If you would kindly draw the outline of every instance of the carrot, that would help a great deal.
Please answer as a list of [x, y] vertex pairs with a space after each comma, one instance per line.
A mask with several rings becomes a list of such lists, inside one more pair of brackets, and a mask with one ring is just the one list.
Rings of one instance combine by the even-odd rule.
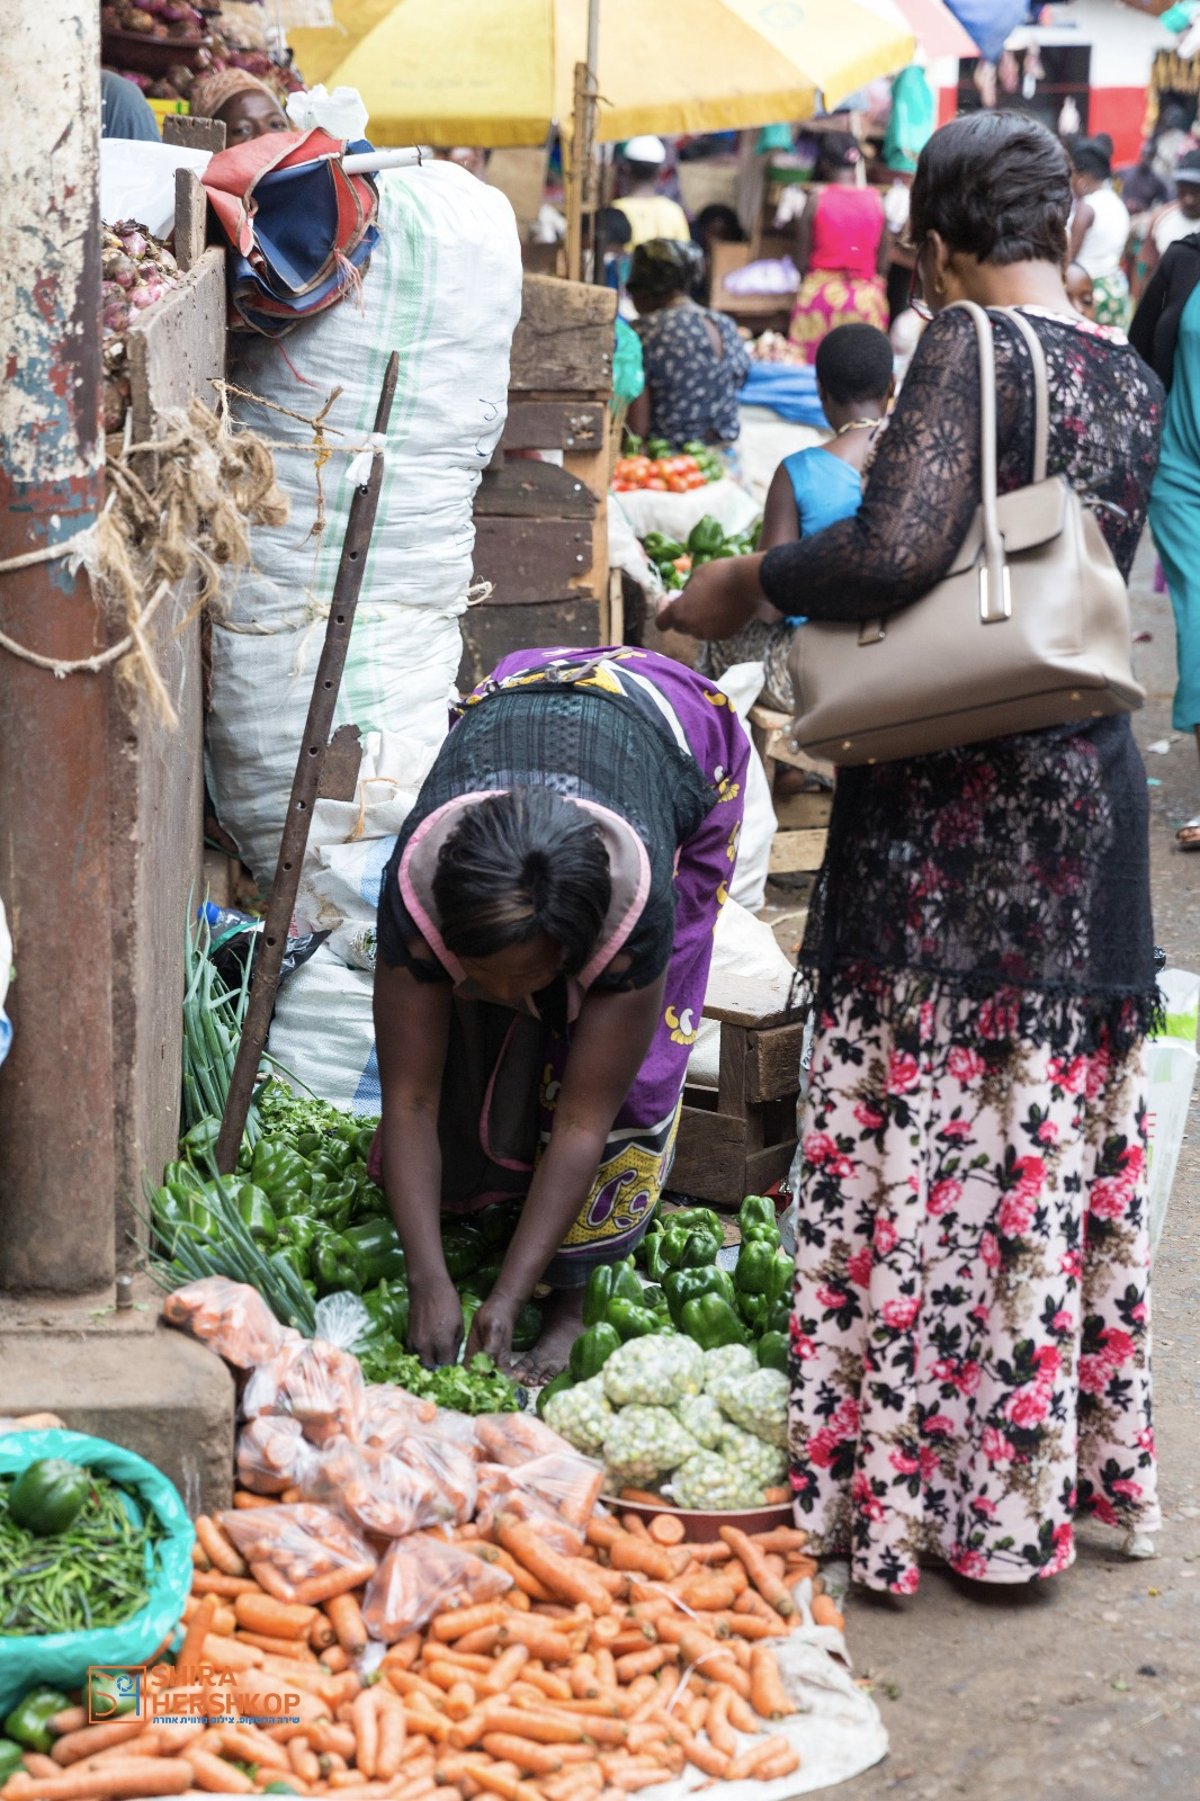
[[685, 1537], [685, 1528], [683, 1522], [675, 1515], [668, 1513], [660, 1513], [650, 1521], [647, 1530], [651, 1539], [661, 1546], [672, 1547], [681, 1544]]
[[303, 1738], [298, 1737], [289, 1741], [288, 1748], [289, 1762], [295, 1774], [302, 1780], [309, 1783], [319, 1781], [321, 1773], [319, 1759]]
[[379, 1742], [379, 1724], [375, 1695], [369, 1690], [365, 1690], [351, 1702], [351, 1723], [355, 1739], [355, 1762], [362, 1775], [370, 1779], [375, 1777]]
[[546, 1663], [570, 1662], [575, 1652], [570, 1639], [567, 1635], [555, 1631], [551, 1625], [516, 1615], [502, 1631], [506, 1639], [523, 1644], [532, 1656]]
[[246, 1563], [222, 1527], [208, 1515], [200, 1514], [194, 1522], [197, 1539], [213, 1567], [229, 1576], [244, 1577], [247, 1573]]
[[429, 1636], [434, 1640], [451, 1642], [482, 1627], [504, 1623], [506, 1609], [500, 1602], [483, 1604], [450, 1610], [434, 1619], [429, 1628]]
[[125, 1763], [115, 1763], [102, 1770], [73, 1769], [53, 1778], [16, 1775], [10, 1778], [4, 1789], [5, 1801], [137, 1801], [149, 1794], [159, 1797], [181, 1794], [192, 1785], [193, 1764], [181, 1759], [132, 1758]]
[[440, 1644], [433, 1653], [435, 1661], [452, 1666], [473, 1678], [490, 1676], [495, 1667], [495, 1660], [485, 1656], [463, 1653], [453, 1646]]
[[490, 1732], [483, 1737], [483, 1749], [498, 1761], [515, 1763], [518, 1769], [527, 1774], [539, 1776], [557, 1773], [563, 1766], [561, 1757], [555, 1748], [504, 1732]]
[[718, 1538], [710, 1542], [690, 1544], [687, 1547], [694, 1562], [706, 1565], [722, 1565], [731, 1561], [733, 1557], [730, 1547]]
[[420, 1658], [423, 1648], [423, 1641], [419, 1633], [413, 1633], [397, 1641], [387, 1649], [383, 1661], [385, 1665], [409, 1668]]
[[648, 1535], [644, 1540], [628, 1534], [613, 1545], [609, 1553], [612, 1569], [628, 1572], [635, 1572], [657, 1581], [669, 1581], [681, 1572], [680, 1552], [655, 1543]]
[[539, 1694], [557, 1702], [567, 1701], [572, 1698], [568, 1681], [557, 1673], [538, 1668], [528, 1667], [523, 1672], [523, 1682], [533, 1687]]
[[818, 1594], [812, 1599], [811, 1608], [814, 1623], [819, 1626], [831, 1627], [839, 1632], [844, 1629], [844, 1617], [831, 1598], [825, 1594]]
[[444, 1709], [447, 1717], [453, 1720], [464, 1719], [472, 1713], [476, 1704], [476, 1697], [474, 1687], [467, 1680], [460, 1679], [452, 1684], [446, 1694]]
[[300, 1642], [287, 1638], [278, 1638], [255, 1632], [242, 1632], [237, 1635], [239, 1642], [253, 1646], [262, 1652], [315, 1664], [316, 1660], [312, 1652]]
[[277, 1504], [276, 1497], [258, 1495], [246, 1490], [238, 1490], [234, 1492], [233, 1503], [234, 1508], [238, 1510], [246, 1510], [271, 1506]]
[[502, 1695], [517, 1678], [523, 1666], [529, 1659], [530, 1653], [526, 1646], [518, 1644], [509, 1646], [493, 1663], [488, 1675], [477, 1685], [480, 1693]]
[[465, 1773], [470, 1776], [482, 1787], [501, 1796], [503, 1801], [541, 1801], [538, 1788], [520, 1778], [519, 1773], [507, 1774], [505, 1766], [490, 1764], [482, 1757], [463, 1760], [467, 1767]]
[[729, 1721], [730, 1690], [718, 1687], [709, 1699], [705, 1727], [711, 1745], [727, 1759], [736, 1753], [737, 1742]]
[[461, 1648], [473, 1654], [487, 1654], [501, 1645], [505, 1635], [505, 1626], [496, 1625], [479, 1629], [464, 1636], [458, 1643]]
[[[642, 1538], [648, 1537], [648, 1529], [645, 1522], [639, 1514], [627, 1512], [622, 1514], [622, 1524], [626, 1532], [634, 1536]], [[661, 1497], [655, 1497], [656, 1504], [661, 1505]]]
[[88, 1723], [86, 1711], [82, 1706], [67, 1707], [50, 1718], [48, 1728], [52, 1735], [60, 1736], [80, 1729]]
[[699, 1742], [689, 1727], [676, 1720], [672, 1722], [670, 1729], [671, 1736], [683, 1749], [687, 1760], [712, 1779], [720, 1780], [724, 1778], [730, 1762], [729, 1754], [722, 1751], [713, 1744], [704, 1745]]
[[712, 1575], [705, 1577], [700, 1577], [684, 1584], [676, 1591], [684, 1604], [695, 1611], [704, 1612], [721, 1612], [732, 1608], [737, 1598], [736, 1586], [724, 1575]]
[[755, 1734], [760, 1730], [760, 1723], [749, 1703], [748, 1698], [734, 1688], [728, 1691], [728, 1719], [731, 1726], [740, 1732]]
[[293, 1640], [304, 1640], [316, 1615], [315, 1609], [275, 1600], [265, 1594], [245, 1592], [234, 1599], [234, 1611], [240, 1627], [254, 1633]]
[[765, 1719], [778, 1719], [793, 1713], [795, 1708], [784, 1687], [774, 1652], [765, 1645], [755, 1645], [751, 1651], [750, 1660], [751, 1693], [750, 1700], [755, 1712]]
[[349, 1666], [350, 1659], [340, 1645], [335, 1644], [325, 1648], [320, 1654], [319, 1659], [326, 1669], [334, 1673], [344, 1672]]
[[236, 1726], [223, 1725], [217, 1730], [223, 1752], [238, 1760], [287, 1768], [288, 1762], [286, 1750], [253, 1725], [246, 1721]]
[[624, 1529], [615, 1521], [610, 1518], [593, 1515], [586, 1524], [585, 1533], [587, 1544], [597, 1549], [608, 1549], [615, 1540], [620, 1537]]
[[345, 1592], [329, 1598], [325, 1603], [325, 1612], [341, 1647], [351, 1659], [359, 1656], [366, 1647], [368, 1636], [359, 1604], [352, 1594]]
[[389, 1780], [398, 1775], [404, 1756], [407, 1727], [405, 1709], [383, 1691], [374, 1691], [377, 1703], [378, 1739], [376, 1762], [376, 1776]]
[[764, 1532], [750, 1535], [752, 1544], [765, 1553], [802, 1551], [809, 1543], [809, 1535], [805, 1529], [790, 1527], [777, 1527]]
[[720, 1630], [741, 1639], [753, 1641], [773, 1639], [788, 1634], [799, 1623], [794, 1619], [785, 1622], [777, 1616], [774, 1622], [753, 1613], [741, 1614], [727, 1612], [714, 1616], [714, 1625]]
[[253, 1593], [259, 1590], [259, 1583], [250, 1577], [230, 1575], [216, 1570], [206, 1571], [201, 1570], [194, 1573], [191, 1586], [194, 1594], [203, 1595], [210, 1594], [233, 1599], [241, 1593]]
[[144, 1728], [144, 1722], [137, 1720], [116, 1720], [86, 1727], [60, 1737], [51, 1750], [56, 1765], [66, 1766], [140, 1735]]
[[666, 1663], [674, 1660], [677, 1655], [674, 1647], [662, 1644], [656, 1644], [642, 1650], [617, 1658], [615, 1667], [619, 1681], [623, 1684], [642, 1674], [652, 1674]]
[[[512, 1578], [518, 1589], [532, 1601], [549, 1601], [554, 1598], [552, 1592], [536, 1579], [530, 1571], [498, 1545], [469, 1543], [461, 1548], [484, 1561], [504, 1569]], [[515, 1605], [511, 1591], [505, 1598], [508, 1605]]]
[[561, 1714], [548, 1709], [535, 1711], [517, 1708], [493, 1707], [487, 1711], [488, 1730], [504, 1734], [513, 1734], [548, 1744], [557, 1745], [582, 1742], [590, 1733], [590, 1728], [567, 1714]]
[[766, 1563], [766, 1554], [752, 1542], [746, 1533], [732, 1526], [721, 1526], [720, 1535], [743, 1565], [750, 1580], [767, 1602], [786, 1618], [795, 1612], [795, 1604], [783, 1580], [771, 1572]]
[[586, 1604], [597, 1617], [611, 1610], [612, 1602], [607, 1590], [598, 1582], [583, 1559], [567, 1557], [544, 1547], [535, 1528], [502, 1515], [496, 1526], [496, 1534], [501, 1546], [551, 1592], [570, 1602]]
[[792, 1748], [788, 1740], [780, 1734], [760, 1740], [742, 1752], [731, 1761], [726, 1772], [726, 1780], [734, 1783], [756, 1774], [761, 1766], [777, 1757], [792, 1754]]
[[217, 1794], [228, 1793], [239, 1794], [254, 1793], [256, 1785], [248, 1776], [218, 1755], [202, 1751], [194, 1751], [188, 1760], [193, 1768], [195, 1785], [198, 1789]]
[[422, 1697], [434, 1706], [440, 1708], [442, 1701], [442, 1691], [425, 1677], [412, 1672], [384, 1666], [386, 1678], [395, 1692], [402, 1697]]

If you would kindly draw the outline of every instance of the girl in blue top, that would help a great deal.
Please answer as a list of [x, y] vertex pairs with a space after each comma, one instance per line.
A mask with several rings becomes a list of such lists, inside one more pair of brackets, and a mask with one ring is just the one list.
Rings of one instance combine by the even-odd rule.
[[[788, 455], [779, 465], [768, 492], [758, 547], [763, 551], [810, 536], [856, 512], [862, 499], [862, 474], [894, 393], [893, 355], [888, 335], [872, 326], [855, 322], [836, 328], [824, 338], [817, 353], [815, 369], [820, 400], [833, 436], [827, 443]], [[738, 662], [763, 661], [765, 669], [762, 699], [767, 706], [791, 713], [794, 699], [787, 665], [793, 630], [804, 622], [801, 616], [780, 621], [777, 610], [765, 606], [757, 618], [731, 638], [701, 645], [697, 668], [714, 680]]]

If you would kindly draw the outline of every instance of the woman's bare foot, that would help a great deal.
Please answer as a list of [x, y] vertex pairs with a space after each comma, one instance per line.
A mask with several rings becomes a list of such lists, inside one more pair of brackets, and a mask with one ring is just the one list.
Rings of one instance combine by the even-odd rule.
[[514, 1372], [523, 1383], [532, 1387], [546, 1383], [566, 1367], [572, 1345], [582, 1330], [583, 1287], [553, 1290], [544, 1307], [544, 1324], [542, 1333], [533, 1349], [517, 1361]]

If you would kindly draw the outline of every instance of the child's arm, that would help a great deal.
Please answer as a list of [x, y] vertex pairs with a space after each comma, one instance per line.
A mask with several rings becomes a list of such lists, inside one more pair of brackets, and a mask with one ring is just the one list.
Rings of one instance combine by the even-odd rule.
[[802, 535], [792, 483], [786, 468], [781, 462], [772, 479], [765, 504], [758, 548], [764, 552], [781, 544], [794, 542]]

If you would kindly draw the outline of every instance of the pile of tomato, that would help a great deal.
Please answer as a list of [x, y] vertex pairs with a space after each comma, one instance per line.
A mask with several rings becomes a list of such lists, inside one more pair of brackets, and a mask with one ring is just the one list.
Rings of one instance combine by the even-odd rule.
[[616, 493], [642, 490], [681, 493], [705, 487], [711, 478], [701, 467], [695, 455], [682, 454], [658, 458], [641, 455], [625, 457], [617, 461], [611, 486]]

